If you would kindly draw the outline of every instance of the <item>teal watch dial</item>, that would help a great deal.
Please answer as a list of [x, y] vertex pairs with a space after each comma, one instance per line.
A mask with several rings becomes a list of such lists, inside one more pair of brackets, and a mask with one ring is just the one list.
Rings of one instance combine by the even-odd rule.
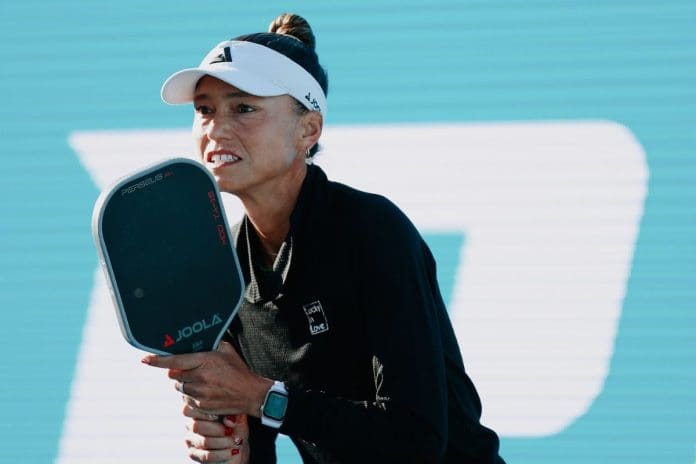
[[288, 398], [285, 394], [275, 391], [270, 391], [267, 397], [263, 410], [264, 415], [269, 418], [277, 421], [281, 421], [284, 419], [288, 402]]

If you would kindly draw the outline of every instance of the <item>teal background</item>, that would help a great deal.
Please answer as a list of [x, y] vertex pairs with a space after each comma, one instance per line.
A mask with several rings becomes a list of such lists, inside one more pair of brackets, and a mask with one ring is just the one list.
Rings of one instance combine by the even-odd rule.
[[[69, 133], [76, 130], [187, 127], [191, 109], [163, 106], [158, 94], [163, 78], [183, 65], [196, 65], [203, 53], [222, 39], [262, 29], [280, 12], [290, 10], [307, 16], [316, 32], [320, 56], [330, 75], [330, 124], [611, 119], [629, 127], [645, 149], [650, 173], [649, 188], [609, 374], [603, 390], [586, 415], [557, 435], [541, 438], [502, 437], [502, 453], [509, 463], [694, 463], [696, 452], [696, 301], [696, 1], [440, 1], [380, 0], [344, 2], [280, 1], [248, 2], [100, 1], [1, 1], [0, 6], [0, 122], [0, 300], [3, 380], [0, 384], [0, 448], [7, 462], [51, 462], [56, 456], [97, 258], [90, 235], [90, 213], [98, 192], [66, 141]], [[440, 260], [464, 239], [426, 230]], [[444, 295], [450, 294], [451, 278], [458, 263], [441, 264]]]

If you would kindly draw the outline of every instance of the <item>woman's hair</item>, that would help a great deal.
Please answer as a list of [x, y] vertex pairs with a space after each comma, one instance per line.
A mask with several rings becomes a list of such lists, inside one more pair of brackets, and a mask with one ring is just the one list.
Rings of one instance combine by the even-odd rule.
[[272, 21], [269, 26], [268, 32], [278, 34], [291, 36], [299, 40], [314, 51], [316, 46], [316, 39], [310, 26], [306, 20], [298, 15], [289, 13], [283, 13]]
[[[270, 23], [268, 33], [259, 33], [247, 34], [237, 37], [232, 40], [253, 42], [270, 48], [284, 55], [299, 65], [315, 78], [326, 95], [328, 95], [328, 76], [326, 70], [321, 66], [315, 49], [316, 39], [308, 22], [300, 16], [292, 13], [282, 13]], [[297, 112], [301, 114], [310, 111], [298, 101], [296, 107]], [[316, 143], [310, 150], [308, 158], [313, 157], [320, 147]]]

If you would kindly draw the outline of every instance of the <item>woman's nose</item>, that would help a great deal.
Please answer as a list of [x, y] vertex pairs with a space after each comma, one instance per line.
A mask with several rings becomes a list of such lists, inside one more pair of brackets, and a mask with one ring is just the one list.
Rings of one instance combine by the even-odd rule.
[[209, 139], [214, 140], [219, 140], [229, 138], [230, 134], [230, 130], [229, 123], [223, 118], [218, 117], [214, 117], [207, 125], [207, 135]]

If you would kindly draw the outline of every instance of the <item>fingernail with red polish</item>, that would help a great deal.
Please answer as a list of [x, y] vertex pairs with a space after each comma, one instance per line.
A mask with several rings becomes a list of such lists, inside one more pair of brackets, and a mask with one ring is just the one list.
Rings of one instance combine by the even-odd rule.
[[234, 431], [234, 428], [229, 427], [225, 427], [225, 428], [224, 432], [225, 436], [229, 436], [233, 435]]
[[239, 449], [232, 449], [231, 451], [231, 455], [234, 455], [232, 456], [239, 454]]
[[236, 423], [237, 419], [237, 416], [235, 415], [229, 415], [225, 417], [227, 420], [233, 423]]

